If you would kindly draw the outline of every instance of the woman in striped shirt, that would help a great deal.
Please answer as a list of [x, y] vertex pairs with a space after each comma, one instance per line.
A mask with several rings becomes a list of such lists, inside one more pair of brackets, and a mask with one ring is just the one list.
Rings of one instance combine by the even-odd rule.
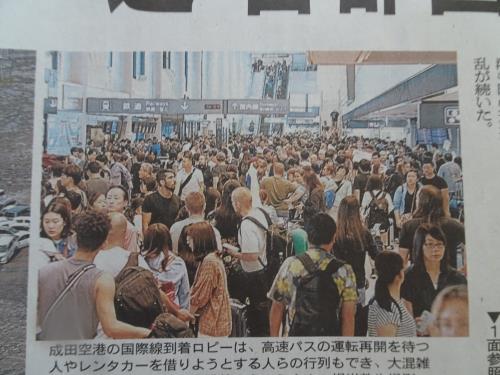
[[404, 279], [403, 259], [398, 253], [386, 251], [379, 254], [374, 261], [378, 276], [375, 287], [375, 296], [369, 307], [368, 320], [368, 336], [401, 337], [416, 336], [416, 325], [414, 320], [407, 310], [400, 297], [400, 289]]

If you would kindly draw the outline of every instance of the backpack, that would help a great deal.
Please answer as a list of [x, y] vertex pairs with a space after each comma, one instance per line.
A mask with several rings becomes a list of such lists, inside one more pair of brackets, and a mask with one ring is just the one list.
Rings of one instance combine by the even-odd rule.
[[265, 210], [259, 207], [258, 209], [263, 213], [266, 219], [268, 225], [268, 229], [258, 220], [250, 216], [245, 217], [243, 220], [249, 220], [255, 224], [258, 227], [265, 231], [266, 235], [266, 252], [267, 266], [264, 266], [262, 261], [259, 256], [259, 261], [264, 267], [268, 284], [271, 285], [285, 258], [292, 253], [292, 241], [289, 241], [287, 234], [283, 232], [280, 228], [273, 224], [271, 219]]
[[334, 204], [336, 192], [332, 189], [329, 190], [327, 190], [324, 192], [324, 196], [325, 206], [328, 210], [332, 208]]
[[319, 269], [318, 265], [314, 263], [307, 253], [297, 256], [297, 258], [308, 272], [306, 276], [294, 279], [294, 283], [297, 288], [295, 304], [295, 314], [290, 327], [289, 336], [340, 336], [340, 331], [339, 309], [341, 300], [337, 285], [331, 277], [345, 263], [334, 258], [329, 263], [325, 270]]
[[156, 280], [151, 271], [138, 266], [138, 259], [139, 253], [132, 251], [125, 266], [115, 278], [116, 289], [114, 300], [117, 320], [136, 326], [149, 328], [155, 320], [157, 316], [164, 312], [160, 292], [157, 286]]
[[232, 329], [230, 337], [247, 337], [251, 334], [249, 333], [248, 320], [248, 306], [240, 302], [239, 300], [231, 298], [230, 301], [231, 310], [232, 318]]
[[324, 193], [324, 197], [325, 205], [327, 210], [331, 209], [334, 205], [334, 204], [336, 197], [337, 192], [340, 190], [343, 185], [343, 182], [338, 185], [336, 189], [331, 188], [325, 191]]
[[381, 229], [389, 229], [389, 220], [388, 203], [386, 199], [385, 200], [386, 193], [381, 191], [375, 196], [371, 190], [369, 192], [372, 198], [370, 202], [365, 211], [368, 210], [368, 214], [366, 218], [366, 224], [369, 229], [373, 228], [376, 224], [380, 224]]

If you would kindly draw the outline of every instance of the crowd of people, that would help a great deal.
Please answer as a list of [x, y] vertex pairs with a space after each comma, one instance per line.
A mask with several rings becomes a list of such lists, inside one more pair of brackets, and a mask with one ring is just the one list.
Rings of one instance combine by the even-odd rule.
[[59, 157], [44, 166], [42, 194], [41, 239], [35, 253], [39, 268], [38, 291], [38, 338], [43, 339], [64, 339], [176, 337], [188, 326], [199, 337], [256, 336], [468, 336], [467, 270], [463, 216], [450, 202], [461, 200], [461, 159], [424, 144], [411, 148], [403, 142], [356, 137], [316, 136], [305, 132], [281, 137], [232, 135], [226, 146], [217, 148], [215, 137], [205, 136], [190, 140], [163, 139], [135, 142], [120, 140], [97, 147], [91, 143], [86, 151], [74, 147], [68, 157]]

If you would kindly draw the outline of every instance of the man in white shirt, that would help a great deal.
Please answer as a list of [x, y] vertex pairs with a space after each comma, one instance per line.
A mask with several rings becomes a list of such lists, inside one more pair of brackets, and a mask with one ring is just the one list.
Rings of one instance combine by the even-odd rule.
[[174, 193], [179, 197], [183, 203], [190, 192], [198, 192], [202, 193], [204, 190], [204, 180], [202, 172], [198, 169], [193, 166], [192, 154], [189, 151], [184, 153], [182, 163], [182, 167], [179, 171], [177, 175], [176, 185]]
[[[249, 325], [251, 336], [256, 337], [264, 337], [269, 335], [268, 315], [270, 306], [267, 299], [266, 295], [268, 287], [265, 266], [267, 265], [266, 250], [266, 240], [267, 232], [262, 228], [268, 228], [267, 220], [261, 209], [257, 208], [252, 208], [252, 195], [249, 188], [241, 187], [234, 190], [232, 194], [232, 201], [233, 207], [238, 215], [242, 217], [242, 221], [238, 235], [238, 242], [241, 249], [240, 253], [229, 249], [228, 251], [232, 256], [240, 260], [245, 276], [247, 290], [245, 292], [249, 299]], [[253, 220], [255, 220], [262, 225], [256, 224]]]
[[[206, 204], [204, 195], [199, 192], [191, 192], [186, 197], [185, 203], [187, 211], [189, 212], [189, 218], [176, 222], [171, 226], [170, 231], [172, 242], [172, 250], [176, 255], [178, 252], [179, 239], [184, 228], [191, 224], [205, 221], [204, 214]], [[213, 227], [217, 242], [218, 250], [222, 251], [222, 245], [220, 232], [214, 227]]]
[[347, 196], [352, 194], [352, 185], [350, 181], [346, 179], [347, 173], [348, 173], [347, 168], [343, 165], [339, 165], [337, 168], [335, 177], [334, 179], [335, 185], [333, 188], [335, 192], [335, 198], [333, 206], [327, 213], [336, 221], [338, 220], [338, 212], [341, 201]]

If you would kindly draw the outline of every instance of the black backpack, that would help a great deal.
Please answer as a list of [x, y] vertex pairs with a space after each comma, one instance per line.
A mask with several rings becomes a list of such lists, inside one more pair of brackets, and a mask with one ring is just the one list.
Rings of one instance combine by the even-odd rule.
[[307, 272], [306, 276], [295, 279], [294, 282], [297, 288], [295, 307], [295, 314], [289, 332], [289, 336], [340, 336], [340, 321], [339, 317], [340, 297], [337, 285], [334, 281], [332, 276], [344, 263], [334, 258], [329, 263], [325, 270], [319, 269], [318, 265], [314, 263], [307, 253], [297, 256], [297, 258], [303, 265]]
[[380, 229], [388, 229], [390, 224], [389, 219], [388, 204], [386, 198], [385, 200], [386, 193], [381, 191], [374, 196], [373, 191], [369, 191], [372, 198], [369, 205], [367, 206], [368, 214], [366, 218], [366, 224], [369, 229], [373, 228], [376, 224], [380, 224]]
[[[274, 226], [271, 219], [265, 210], [259, 207], [258, 209], [263, 213], [266, 219], [268, 225], [268, 229], [258, 220], [250, 216], [245, 217], [243, 220], [249, 220], [255, 224], [258, 227], [265, 231], [266, 235], [266, 252], [267, 266], [264, 266], [266, 273], [266, 279], [270, 287], [284, 260], [292, 251], [293, 243], [289, 241], [287, 235], [283, 234], [279, 227]], [[259, 257], [259, 262], [263, 265], [262, 261]]]

